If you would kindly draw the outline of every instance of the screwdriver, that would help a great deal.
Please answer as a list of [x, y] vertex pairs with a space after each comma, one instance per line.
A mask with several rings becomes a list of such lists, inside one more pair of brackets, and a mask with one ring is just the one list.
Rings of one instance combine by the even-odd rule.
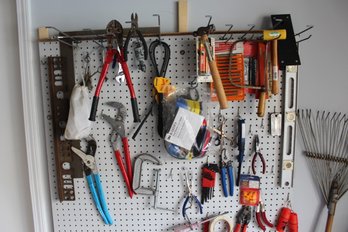
[[242, 165], [244, 157], [245, 147], [245, 126], [245, 119], [238, 118], [238, 148], [239, 152], [238, 159], [239, 164], [238, 167], [238, 172], [236, 185], [239, 186], [240, 177], [241, 173]]

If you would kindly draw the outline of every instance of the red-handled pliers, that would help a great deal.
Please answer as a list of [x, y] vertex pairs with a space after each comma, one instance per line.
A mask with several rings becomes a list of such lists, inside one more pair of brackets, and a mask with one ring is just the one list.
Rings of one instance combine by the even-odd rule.
[[248, 225], [251, 219], [251, 207], [249, 206], [245, 206], [243, 205], [241, 209], [238, 213], [236, 217], [236, 223], [237, 223], [233, 231], [234, 232], [241, 232], [239, 231], [245, 232], [247, 231]]
[[[124, 179], [130, 197], [132, 198], [134, 192], [132, 188], [132, 184], [133, 176], [132, 167], [129, 148], [128, 143], [128, 139], [125, 134], [124, 121], [127, 115], [126, 109], [122, 103], [116, 102], [107, 102], [106, 104], [110, 106], [114, 107], [119, 111], [115, 120], [108, 115], [102, 114], [102, 118], [106, 121], [112, 126], [111, 139], [110, 139], [115, 155], [117, 162]], [[121, 138], [125, 155], [126, 169], [123, 163], [121, 153], [118, 147], [118, 140], [119, 136]]]
[[267, 225], [267, 226], [272, 228], [275, 226], [267, 219], [265, 210], [265, 206], [260, 197], [260, 199], [259, 203], [256, 207], [256, 217], [257, 223], [262, 230], [265, 231], [266, 231], [266, 229], [265, 225]]
[[116, 60], [121, 64], [126, 80], [128, 88], [130, 93], [134, 122], [140, 122], [139, 112], [138, 109], [137, 100], [127, 64], [124, 56], [123, 39], [123, 29], [121, 24], [117, 20], [113, 20], [108, 23], [106, 30], [107, 46], [106, 56], [103, 65], [102, 69], [93, 99], [89, 120], [95, 121], [99, 99], [100, 92], [103, 84], [106, 77], [107, 72], [111, 63], [116, 56]]

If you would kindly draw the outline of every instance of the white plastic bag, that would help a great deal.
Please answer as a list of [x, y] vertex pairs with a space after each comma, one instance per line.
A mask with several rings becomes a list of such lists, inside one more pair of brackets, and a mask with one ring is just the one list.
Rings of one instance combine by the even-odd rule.
[[88, 120], [91, 106], [91, 101], [88, 94], [88, 89], [85, 85], [76, 84], [73, 89], [70, 100], [70, 106], [68, 119], [64, 135], [65, 138], [69, 140], [79, 140], [88, 137], [90, 133], [91, 129], [91, 122], [89, 119]]

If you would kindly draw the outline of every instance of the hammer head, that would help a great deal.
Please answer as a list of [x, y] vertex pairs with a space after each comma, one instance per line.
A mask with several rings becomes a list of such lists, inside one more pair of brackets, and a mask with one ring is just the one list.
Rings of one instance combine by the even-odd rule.
[[205, 35], [207, 35], [215, 31], [215, 25], [213, 24], [208, 24], [210, 25], [203, 27], [199, 27], [196, 32], [195, 30], [193, 33], [194, 38], [195, 37]]

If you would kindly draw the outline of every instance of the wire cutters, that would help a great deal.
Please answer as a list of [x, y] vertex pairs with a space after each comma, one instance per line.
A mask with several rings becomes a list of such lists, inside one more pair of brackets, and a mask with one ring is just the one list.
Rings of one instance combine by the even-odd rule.
[[142, 46], [144, 50], [144, 59], [147, 60], [148, 53], [148, 49], [147, 44], [142, 34], [138, 28], [138, 17], [137, 13], [133, 14], [132, 12], [131, 17], [131, 28], [130, 28], [125, 41], [124, 46], [124, 60], [127, 61], [128, 59], [128, 47], [131, 37], [136, 33], [141, 42]]
[[246, 232], [247, 230], [248, 225], [251, 219], [251, 207], [249, 206], [242, 206], [242, 208], [238, 213], [236, 219], [237, 224], [236, 225], [233, 231], [234, 232], [240, 232], [240, 229], [242, 232]]
[[107, 206], [102, 186], [95, 159], [95, 154], [97, 145], [96, 144], [96, 140], [92, 139], [88, 141], [87, 151], [86, 153], [72, 146], [71, 149], [76, 155], [80, 157], [84, 165], [84, 170], [89, 188], [96, 207], [103, 220], [105, 224], [111, 225], [114, 222], [110, 215]]
[[261, 152], [260, 151], [260, 144], [258, 135], [255, 135], [255, 140], [254, 145], [255, 153], [252, 160], [252, 168], [253, 174], [256, 174], [256, 169], [255, 165], [257, 156], [259, 156], [262, 164], [262, 173], [265, 174], [266, 164], [265, 160]]
[[190, 221], [186, 212], [187, 210], [187, 209], [191, 208], [194, 202], [196, 203], [199, 208], [200, 214], [204, 213], [203, 212], [203, 207], [201, 203], [198, 199], [196, 195], [193, 194], [192, 187], [192, 178], [190, 182], [188, 179], [188, 175], [185, 171], [184, 175], [185, 173], [186, 182], [188, 191], [188, 195], [187, 195], [183, 205], [182, 212], [183, 217], [190, 222]]
[[[129, 148], [128, 143], [128, 138], [126, 137], [125, 130], [124, 121], [127, 115], [126, 109], [122, 103], [116, 102], [107, 102], [106, 104], [115, 108], [119, 111], [117, 115], [115, 120], [108, 115], [102, 114], [102, 118], [109, 123], [112, 127], [112, 129], [110, 141], [112, 145], [118, 165], [123, 176], [130, 197], [132, 198], [134, 192], [132, 188], [132, 184], [133, 176], [132, 167]], [[121, 153], [118, 147], [118, 140], [119, 136], [121, 138], [125, 155], [125, 159], [126, 167], [124, 165], [122, 158]]]
[[221, 152], [220, 171], [221, 178], [224, 196], [227, 197], [228, 197], [226, 174], [226, 172], [227, 172], [229, 183], [229, 195], [232, 196], [233, 196], [234, 192], [234, 179], [233, 170], [232, 161], [224, 162], [223, 156], [226, 157], [226, 150], [224, 147]]
[[123, 29], [121, 24], [117, 20], [113, 20], [108, 23], [106, 30], [107, 46], [106, 54], [98, 82], [93, 99], [89, 120], [95, 121], [99, 99], [100, 94], [102, 86], [105, 80], [109, 67], [111, 63], [114, 59], [115, 56], [117, 60], [120, 63], [126, 79], [127, 84], [130, 94], [133, 116], [134, 122], [140, 122], [139, 112], [138, 107], [137, 100], [134, 89], [130, 74], [127, 63], [124, 57], [123, 40]]
[[266, 230], [265, 224], [269, 227], [273, 228], [275, 226], [267, 219], [265, 210], [265, 206], [260, 196], [260, 200], [259, 203], [256, 207], [256, 212], [255, 210], [256, 216], [256, 218], [258, 226], [264, 231]]

